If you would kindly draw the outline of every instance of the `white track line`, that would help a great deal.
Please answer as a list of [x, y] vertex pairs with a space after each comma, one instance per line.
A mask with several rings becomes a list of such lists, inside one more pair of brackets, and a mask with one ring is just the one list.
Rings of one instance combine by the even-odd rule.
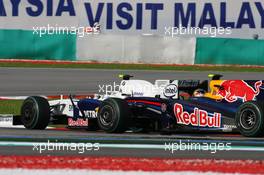
[[[62, 145], [66, 145], [77, 144], [79, 143], [71, 143], [53, 142], [48, 142], [50, 143], [44, 142], [22, 142], [4, 141], [0, 141], [0, 146], [13, 146], [30, 147], [35, 148], [33, 147], [39, 146], [46, 147], [46, 149], [49, 145], [51, 146]], [[116, 148], [140, 149], [162, 149], [166, 152], [165, 147], [164, 145], [146, 144], [99, 144], [99, 148]], [[264, 151], [264, 147], [248, 146], [231, 146], [230, 152], [231, 151]], [[180, 150], [183, 151], [197, 151], [194, 149], [192, 150]], [[211, 151], [209, 150], [204, 150], [207, 151]], [[222, 150], [218, 150], [216, 151], [220, 151]], [[169, 150], [166, 151], [170, 152]], [[178, 150], [173, 150], [176, 151]], [[201, 150], [196, 150], [199, 151]]]

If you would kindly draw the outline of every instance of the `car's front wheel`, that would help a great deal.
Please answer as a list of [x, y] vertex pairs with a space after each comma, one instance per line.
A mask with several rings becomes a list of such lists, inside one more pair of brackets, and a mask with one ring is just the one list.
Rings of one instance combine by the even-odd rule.
[[255, 137], [262, 136], [264, 135], [264, 103], [252, 101], [248, 102], [246, 102], [241, 105], [238, 110], [235, 118], [236, 124], [240, 132], [243, 136], [251, 137]]
[[101, 129], [109, 133], [120, 133], [125, 131], [128, 127], [128, 120], [130, 116], [130, 111], [127, 102], [124, 100], [116, 98], [109, 98], [102, 102], [101, 106], [99, 108], [98, 116], [97, 121], [98, 119], [98, 125], [100, 128]]
[[32, 97], [28, 97], [23, 103], [21, 110], [21, 121], [26, 128], [29, 129], [44, 129], [48, 126], [50, 119], [50, 107], [48, 102], [45, 98], [36, 96], [30, 96]]

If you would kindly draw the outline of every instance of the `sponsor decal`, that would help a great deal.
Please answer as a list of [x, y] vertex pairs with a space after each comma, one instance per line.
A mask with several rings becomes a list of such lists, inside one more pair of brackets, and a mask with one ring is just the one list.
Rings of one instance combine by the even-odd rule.
[[260, 90], [260, 86], [262, 85], [262, 81], [259, 81], [255, 82], [254, 87], [256, 89], [254, 89], [244, 81], [242, 80], [225, 80], [221, 85], [219, 89], [218, 94], [222, 97], [227, 101], [231, 103], [237, 101], [238, 98], [242, 99], [244, 103], [246, 101], [251, 101], [255, 99], [255, 97], [259, 94]]
[[179, 87], [183, 88], [190, 87], [197, 87], [199, 85], [200, 81], [198, 80], [179, 80]]
[[133, 96], [143, 96], [145, 94], [142, 92], [133, 92]]
[[236, 129], [237, 127], [234, 125], [223, 125], [224, 128]]
[[84, 119], [78, 118], [75, 122], [75, 120], [72, 119], [74, 118], [68, 118], [68, 126], [73, 127], [77, 127], [88, 126], [88, 119]]
[[97, 116], [98, 112], [96, 111], [84, 111], [85, 117], [90, 118], [97, 118]]
[[8, 122], [12, 123], [13, 121], [13, 115], [1, 115], [0, 119], [0, 123], [3, 122]]
[[164, 96], [167, 97], [173, 97], [177, 95], [178, 91], [178, 86], [174, 84], [171, 84], [167, 85], [164, 89]]
[[209, 116], [207, 111], [202, 110], [198, 108], [194, 108], [194, 112], [192, 113], [185, 112], [182, 105], [177, 103], [174, 106], [174, 113], [178, 124], [189, 125], [204, 127], [220, 127], [221, 125], [221, 114], [216, 112], [212, 115], [214, 116]]

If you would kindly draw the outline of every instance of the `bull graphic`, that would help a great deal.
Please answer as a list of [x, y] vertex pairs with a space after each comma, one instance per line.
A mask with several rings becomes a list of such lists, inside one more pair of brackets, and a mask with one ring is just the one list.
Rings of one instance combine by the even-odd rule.
[[254, 87], [256, 89], [254, 89], [244, 81], [242, 80], [227, 80], [223, 82], [219, 87], [218, 95], [219, 95], [225, 99], [227, 101], [232, 103], [233, 102], [237, 101], [238, 98], [240, 98], [244, 101], [243, 102], [247, 101], [251, 101], [255, 99], [255, 97], [259, 94], [260, 90], [260, 86], [262, 86], [262, 81], [259, 81], [255, 82]]

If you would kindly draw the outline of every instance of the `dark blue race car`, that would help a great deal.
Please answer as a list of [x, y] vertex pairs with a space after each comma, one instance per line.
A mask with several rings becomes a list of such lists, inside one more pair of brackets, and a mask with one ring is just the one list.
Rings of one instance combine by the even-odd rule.
[[14, 125], [22, 124], [29, 129], [44, 129], [50, 124], [67, 124], [68, 127], [75, 128], [85, 127], [89, 130], [103, 130], [110, 133], [121, 133], [130, 130], [139, 130], [147, 132], [156, 131], [166, 133], [181, 131], [212, 131], [235, 132], [239, 131], [242, 135], [252, 137], [264, 135], [264, 90], [263, 81], [255, 80], [220, 80], [221, 75], [211, 75], [212, 80], [208, 81], [188, 80], [158, 80], [153, 84], [149, 82], [141, 80], [131, 80], [132, 76], [124, 75], [118, 90], [109, 94], [97, 95], [79, 100], [72, 97], [68, 99], [64, 99], [49, 101], [42, 97], [28, 97], [24, 102], [21, 109], [21, 116], [16, 116], [13, 121]]

